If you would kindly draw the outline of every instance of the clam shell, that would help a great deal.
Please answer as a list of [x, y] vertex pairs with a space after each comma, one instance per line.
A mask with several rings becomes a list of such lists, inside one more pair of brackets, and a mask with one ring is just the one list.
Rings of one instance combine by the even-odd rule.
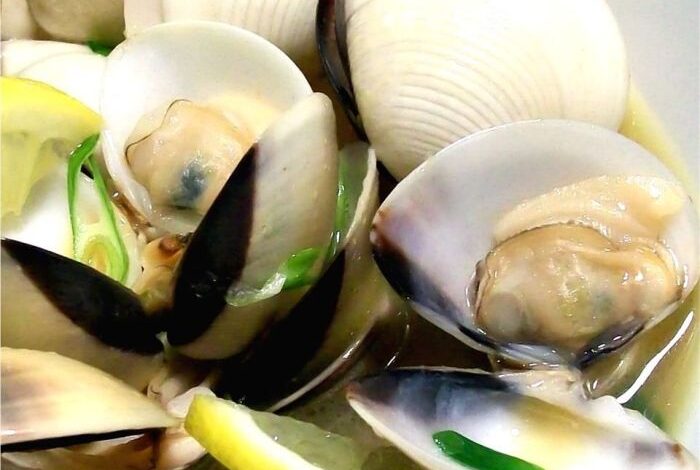
[[131, 36], [150, 26], [161, 23], [186, 20], [204, 20], [224, 23], [243, 28], [259, 35], [276, 45], [301, 67], [306, 68], [313, 66], [317, 62], [316, 55], [314, 28], [314, 17], [318, 0], [201, 0], [194, 2], [187, 0], [125, 0], [126, 35]]
[[[520, 361], [558, 363], [578, 359], [546, 347], [521, 344], [498, 344], [475, 326], [467, 304], [467, 287], [476, 264], [492, 249], [493, 228], [501, 216], [520, 202], [560, 187], [593, 177], [623, 175], [656, 176], [675, 182], [677, 178], [652, 155], [633, 142], [604, 128], [570, 121], [545, 120], [516, 123], [481, 132], [458, 142], [440, 152], [400, 183], [384, 202], [377, 213], [371, 235], [376, 259], [384, 274], [397, 291], [407, 298], [415, 309], [427, 319], [475, 348], [504, 355]], [[698, 222], [696, 211], [689, 198], [683, 210], [668, 226], [662, 238], [686, 273], [685, 297], [698, 280]], [[651, 327], [670, 313], [671, 309], [653, 318], [645, 327]], [[635, 335], [636, 331], [622, 337], [616, 348]]]
[[11, 40], [2, 42], [2, 74], [6, 76], [15, 76], [35, 80], [48, 84], [77, 99], [98, 113], [102, 78], [106, 62], [106, 57], [92, 52], [87, 46], [76, 44], [47, 41], [19, 40]]
[[612, 13], [604, 0], [547, 2], [538, 0], [439, 0], [431, 2], [420, 0], [346, 0], [347, 45], [352, 83], [364, 127], [378, 157], [399, 180], [437, 151], [471, 133], [498, 125], [521, 120], [551, 118], [580, 120], [615, 129], [620, 125], [627, 101], [628, 73], [625, 46]]
[[131, 291], [86, 265], [24, 243], [5, 239], [2, 243], [2, 282], [4, 289], [1, 308], [2, 318], [2, 346], [56, 352], [114, 375], [139, 390], [143, 390], [162, 363], [162, 345], [156, 336], [157, 330], [153, 321], [146, 316], [137, 298]]
[[1, 435], [3, 451], [58, 447], [128, 434], [140, 434], [145, 431], [174, 425], [177, 421], [170, 417], [160, 405], [109, 375], [82, 363], [53, 353], [3, 347], [0, 359], [2, 371], [2, 431]]
[[241, 104], [236, 110], [239, 117], [252, 126], [257, 138], [276, 119], [300, 100], [313, 92], [302, 73], [284, 53], [257, 35], [232, 26], [201, 21], [191, 21], [157, 25], [131, 37], [117, 47], [107, 59], [101, 99], [101, 110], [105, 123], [102, 139], [102, 145], [106, 167], [116, 186], [136, 210], [153, 223], [151, 202], [146, 189], [135, 180], [125, 158], [125, 149], [131, 133], [142, 116], [177, 100], [185, 99], [197, 102], [211, 102], [232, 97], [246, 97], [253, 100], [262, 99], [276, 114], [262, 118], [256, 114], [255, 106]]
[[[349, 202], [352, 218], [347, 234], [341, 242], [337, 256], [323, 275], [286, 317], [277, 324], [251, 347], [251, 352], [226, 368], [220, 389], [254, 407], [276, 410], [286, 407], [311, 391], [328, 382], [352, 364], [377, 320], [390, 312], [397, 310], [397, 300], [383, 279], [372, 259], [368, 236], [371, 220], [378, 204], [378, 184], [375, 155], [365, 144], [357, 143], [345, 147], [340, 154], [341, 166], [346, 167], [345, 189], [354, 200]], [[351, 193], [359, 190], [354, 198]]]
[[153, 470], [153, 444], [151, 435], [145, 434], [140, 436], [126, 436], [105, 441], [101, 441], [65, 448], [59, 448], [25, 452], [3, 452], [0, 458], [3, 470], [93, 470], [109, 468], [111, 470]]
[[566, 372], [533, 371], [492, 375], [476, 370], [418, 368], [414, 369], [396, 369], [352, 383], [348, 389], [348, 399], [354, 410], [381, 436], [390, 441], [414, 460], [429, 469], [464, 469], [463, 465], [444, 454], [433, 441], [433, 434], [442, 431], [454, 431], [493, 450], [523, 459], [544, 468], [569, 469], [602, 468], [613, 470], [634, 468], [657, 469], [695, 469], [697, 463], [690, 454], [637, 412], [623, 409], [611, 396], [592, 401], [585, 400], [579, 383]]
[[235, 307], [226, 304], [224, 296], [233, 283], [260, 287], [291, 254], [307, 248], [326, 247], [330, 241], [335, 210], [338, 168], [332, 105], [326, 96], [316, 93], [302, 100], [272, 125], [242, 160], [197, 229], [182, 258], [176, 283], [168, 335], [169, 341], [187, 355], [197, 358], [224, 358], [239, 352], [252, 341], [267, 324], [284, 316], [301, 297], [306, 289], [296, 289], [247, 306]]

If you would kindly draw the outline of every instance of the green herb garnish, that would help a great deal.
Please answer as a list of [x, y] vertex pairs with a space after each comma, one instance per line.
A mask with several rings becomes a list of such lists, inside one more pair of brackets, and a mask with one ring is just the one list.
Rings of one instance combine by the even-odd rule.
[[304, 249], [292, 254], [261, 287], [253, 286], [247, 286], [238, 284], [231, 287], [227, 293], [226, 300], [229, 305], [241, 307], [273, 297], [281, 292], [312, 285], [323, 271], [324, 266], [328, 266], [335, 258], [345, 242], [356, 211], [358, 202], [362, 191], [364, 179], [367, 173], [367, 161], [357, 157], [357, 149], [351, 147], [342, 151], [339, 155], [339, 165], [337, 199], [333, 233], [328, 247], [316, 247]]
[[103, 56], [108, 56], [114, 48], [114, 46], [103, 43], [99, 41], [92, 40], [87, 41], [87, 46], [95, 53], [99, 54]]
[[447, 430], [433, 434], [433, 440], [437, 446], [441, 449], [444, 454], [468, 468], [472, 468], [476, 470], [545, 470], [541, 467], [527, 462], [521, 459], [501, 453], [477, 443], [454, 431]]
[[332, 235], [331, 242], [327, 255], [327, 260], [331, 261], [340, 249], [344, 242], [354, 218], [360, 196], [362, 192], [362, 185], [367, 172], [367, 164], [366, 159], [358, 159], [354, 148], [343, 149], [339, 155], [339, 176], [335, 217], [334, 222], [334, 230]]
[[315, 282], [318, 276], [317, 262], [323, 250], [319, 248], [307, 248], [292, 254], [260, 288], [254, 288], [238, 285], [231, 288], [227, 293], [226, 300], [229, 305], [241, 307], [272, 297], [283, 291], [287, 291], [311, 285]]
[[[126, 281], [129, 265], [129, 260], [125, 245], [118, 228], [113, 206], [103, 178], [93, 156], [94, 151], [100, 135], [92, 135], [79, 144], [71, 153], [69, 157], [67, 178], [69, 215], [73, 237], [73, 254], [74, 258], [99, 270], [114, 279], [122, 283]], [[81, 170], [84, 165], [91, 174], [100, 200], [100, 210], [98, 221], [90, 223], [82, 220], [76, 206], [79, 195], [79, 181]]]
[[307, 248], [292, 255], [281, 267], [279, 271], [286, 278], [283, 286], [283, 290], [290, 290], [309, 285], [316, 281], [316, 277], [313, 273], [313, 268], [321, 252], [320, 248]]

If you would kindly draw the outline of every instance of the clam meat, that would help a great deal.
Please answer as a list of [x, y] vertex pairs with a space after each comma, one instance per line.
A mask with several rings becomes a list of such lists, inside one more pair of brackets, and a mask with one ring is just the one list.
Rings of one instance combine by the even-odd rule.
[[696, 285], [698, 276], [697, 212], [681, 185], [663, 165], [639, 146], [610, 131], [583, 123], [544, 120], [511, 124], [478, 133], [447, 148], [401, 183], [377, 211], [372, 236], [376, 258], [389, 281], [428, 319], [473, 346], [527, 363], [572, 363], [584, 365], [602, 353], [619, 348], [644, 328], [650, 328], [671, 313]]

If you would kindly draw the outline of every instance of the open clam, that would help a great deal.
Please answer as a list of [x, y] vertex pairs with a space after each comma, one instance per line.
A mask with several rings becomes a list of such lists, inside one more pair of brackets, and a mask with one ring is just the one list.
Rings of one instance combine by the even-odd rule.
[[43, 249], [14, 240], [4, 239], [2, 243], [2, 283], [8, 294], [2, 295], [2, 346], [56, 352], [105, 371], [123, 380], [138, 390], [143, 390], [162, 363], [162, 343], [157, 339], [158, 326], [144, 311], [139, 300], [129, 289], [86, 265]]
[[[621, 470], [631, 468], [660, 469], [697, 469], [697, 462], [682, 446], [674, 442], [637, 412], [623, 409], [611, 396], [587, 401], [580, 382], [576, 376], [564, 371], [505, 372], [494, 375], [477, 370], [439, 369], [417, 369], [394, 370], [359, 380], [348, 388], [348, 398], [352, 407], [379, 435], [388, 439], [417, 462], [430, 469], [482, 468], [489, 461], [492, 468], [565, 469], [601, 468]], [[481, 458], [472, 467], [467, 459], [472, 451]], [[487, 454], [477, 454], [476, 446], [488, 447]], [[509, 462], [503, 462], [503, 453], [508, 456]]]
[[[615, 129], [620, 125], [625, 109], [629, 77], [624, 44], [612, 13], [604, 0], [581, 2], [574, 0], [552, 4], [546, 2], [510, 0], [442, 0], [435, 2], [392, 0], [321, 1], [319, 29], [324, 64], [355, 122], [361, 123], [380, 160], [396, 178], [402, 178], [427, 158], [448, 145], [471, 133], [498, 125], [527, 119], [552, 118], [580, 120]], [[332, 60], [328, 54], [335, 49], [326, 43], [333, 36], [341, 60]], [[333, 11], [328, 4], [335, 4], [335, 28], [331, 27]]]
[[375, 256], [387, 279], [424, 317], [470, 345], [526, 363], [587, 363], [598, 355], [616, 349], [672, 312], [698, 282], [697, 213], [686, 193], [667, 168], [638, 145], [610, 131], [587, 124], [564, 121], [533, 121], [506, 125], [471, 136], [447, 148], [399, 184], [377, 212], [372, 234]]
[[[103, 152], [107, 168], [117, 189], [150, 226], [149, 233], [154, 238], [169, 234], [192, 235], [185, 248], [174, 279], [168, 317], [168, 341], [186, 354], [198, 358], [226, 358], [241, 351], [266, 327], [285, 315], [309, 288], [307, 282], [285, 288], [285, 277], [277, 275], [287, 261], [294, 262], [299, 256], [309, 260], [311, 273], [322, 267], [321, 255], [331, 242], [337, 190], [337, 153], [332, 106], [324, 95], [313, 94], [301, 71], [278, 48], [252, 33], [231, 26], [207, 22], [182, 22], [155, 26], [133, 36], [116, 48], [108, 58], [101, 107], [105, 122]], [[192, 47], [205, 42], [208, 48]]]
[[[323, 274], [285, 318], [275, 325], [251, 346], [250, 350], [231, 367], [227, 367], [218, 389], [254, 407], [275, 410], [285, 407], [319, 386], [331, 382], [349, 367], [362, 350], [363, 343], [378, 320], [399, 308], [400, 301], [386, 284], [372, 259], [369, 235], [372, 218], [378, 205], [378, 182], [375, 156], [366, 144], [357, 143], [344, 148], [340, 153], [340, 195], [336, 215], [337, 237], [328, 266]], [[280, 357], [280, 351], [287, 352]]]

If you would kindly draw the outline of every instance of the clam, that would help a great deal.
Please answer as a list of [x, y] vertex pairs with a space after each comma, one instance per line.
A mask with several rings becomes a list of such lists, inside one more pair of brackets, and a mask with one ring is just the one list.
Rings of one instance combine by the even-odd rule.
[[[194, 358], [226, 358], [243, 350], [268, 325], [283, 317], [308, 289], [307, 283], [284, 290], [285, 279], [277, 271], [298, 255], [311, 257], [311, 271], [321, 270], [321, 255], [331, 241], [337, 189], [337, 150], [334, 132], [334, 116], [329, 98], [312, 92], [301, 71], [276, 47], [250, 32], [228, 25], [195, 21], [157, 25], [129, 38], [108, 56], [101, 106], [104, 119], [103, 152], [106, 166], [116, 188], [150, 227], [146, 229], [151, 238], [184, 234], [188, 241], [174, 275], [167, 327], [169, 343]], [[192, 47], [206, 42], [207, 48]]]
[[[107, 168], [117, 188], [140, 215], [153, 225], [174, 233], [191, 232], [243, 155], [268, 127], [295, 104], [312, 93], [302, 74], [283, 53], [259, 37], [237, 28], [201, 22], [159, 25], [132, 37], [115, 49], [108, 59], [101, 104], [105, 124], [103, 149]], [[207, 137], [196, 125], [211, 126], [223, 136], [198, 151], [204, 155], [198, 169], [188, 169], [184, 154], [198, 149], [189, 148]], [[191, 124], [190, 135], [177, 135], [182, 129], [176, 124]], [[160, 138], [168, 144], [158, 148], [152, 148]], [[177, 162], [172, 171], [164, 165], [171, 160]], [[208, 48], [196, 48], [191, 45], [205, 42]], [[174, 148], [182, 144], [182, 151], [178, 154]], [[209, 175], [212, 181], [198, 181]], [[162, 180], [159, 185], [152, 180]]]
[[[489, 448], [488, 457], [482, 453], [478, 464], [483, 465], [490, 459], [495, 466], [494, 451], [523, 460], [537, 466], [519, 464], [524, 468], [580, 469], [595, 467], [609, 469], [697, 469], [697, 460], [679, 444], [673, 441], [636, 411], [626, 410], [609, 396], [587, 401], [579, 377], [566, 371], [535, 371], [488, 374], [482, 371], [438, 368], [392, 370], [356, 381], [348, 388], [348, 398], [352, 407], [379, 435], [389, 440], [414, 460], [429, 469], [450, 469], [473, 468], [449, 455], [459, 446], [465, 446], [464, 454], [468, 454], [476, 445]], [[456, 440], [457, 445], [443, 452], [435, 440], [448, 447], [447, 438]], [[511, 462], [512, 468], [522, 468]]]
[[99, 100], [102, 77], [106, 61], [105, 57], [92, 51], [87, 46], [76, 44], [51, 41], [44, 41], [21, 39], [16, 39], [1, 42], [2, 53], [2, 76], [13, 76], [30, 79], [46, 83], [81, 101], [95, 111], [99, 111]]
[[2, 342], [4, 346], [56, 352], [107, 372], [121, 379], [138, 390], [143, 390], [161, 365], [163, 346], [156, 336], [159, 326], [145, 314], [138, 297], [127, 288], [86, 265], [43, 249], [14, 240], [4, 239], [2, 243], [2, 281], [6, 294], [2, 296]]
[[371, 237], [376, 259], [387, 279], [423, 316], [471, 346], [524, 363], [573, 364], [583, 366], [600, 355], [618, 348], [642, 330], [653, 326], [672, 312], [696, 285], [698, 277], [697, 212], [686, 192], [666, 167], [638, 145], [609, 130], [585, 123], [551, 120], [509, 124], [470, 136], [443, 150], [398, 185], [377, 212]]
[[398, 309], [399, 301], [387, 286], [372, 259], [368, 235], [373, 215], [378, 205], [378, 180], [374, 153], [364, 143], [355, 143], [344, 148], [340, 153], [341, 188], [336, 224], [346, 229], [338, 231], [334, 258], [324, 273], [286, 317], [252, 345], [244, 357], [225, 369], [218, 391], [239, 399], [250, 406], [272, 410], [283, 408], [345, 372], [362, 350], [365, 340], [378, 320]]
[[[319, 12], [321, 48], [327, 70], [348, 107], [352, 119], [361, 123], [380, 160], [396, 178], [402, 178], [431, 155], [466, 135], [502, 124], [529, 119], [548, 118], [579, 120], [614, 129], [620, 125], [625, 109], [629, 81], [625, 47], [612, 13], [604, 0], [581, 2], [569, 0], [553, 4], [531, 0], [441, 0], [434, 2], [395, 0], [348, 0], [344, 2], [323, 2]], [[336, 4], [334, 29], [328, 4]], [[341, 61], [328, 55], [337, 44]]]
[[127, 37], [133, 35], [152, 25], [183, 20], [204, 20], [230, 24], [250, 31], [266, 39], [281, 49], [304, 70], [317, 69], [317, 61], [314, 24], [317, 0], [208, 0], [193, 2], [186, 0], [124, 0], [124, 11]]
[[174, 425], [177, 421], [169, 416], [161, 406], [130, 387], [105, 373], [79, 362], [54, 353], [3, 347], [0, 359], [2, 368], [2, 430], [1, 439], [3, 452], [52, 448], [127, 435], [137, 435], [149, 431]]

